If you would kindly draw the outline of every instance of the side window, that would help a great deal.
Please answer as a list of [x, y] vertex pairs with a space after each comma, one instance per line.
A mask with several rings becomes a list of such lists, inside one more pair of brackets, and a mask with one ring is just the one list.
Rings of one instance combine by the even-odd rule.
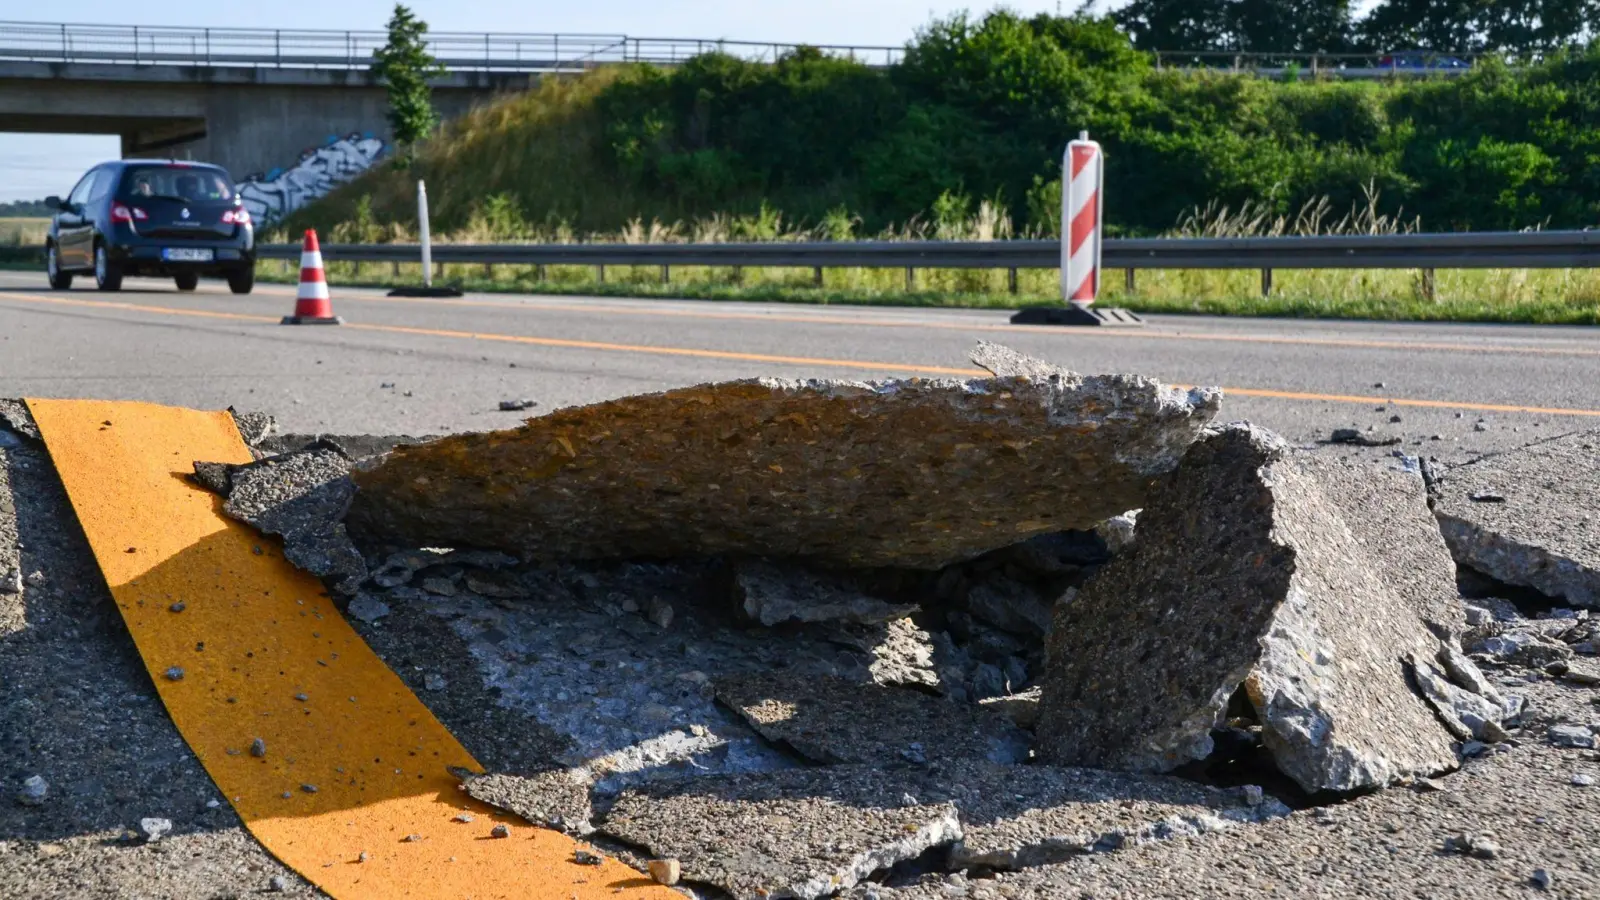
[[105, 198], [110, 192], [116, 180], [116, 174], [112, 169], [99, 169], [89, 193], [89, 203], [95, 203]]
[[85, 175], [74, 188], [68, 198], [71, 204], [82, 204], [86, 203], [91, 189], [95, 182], [100, 171], [97, 169]]

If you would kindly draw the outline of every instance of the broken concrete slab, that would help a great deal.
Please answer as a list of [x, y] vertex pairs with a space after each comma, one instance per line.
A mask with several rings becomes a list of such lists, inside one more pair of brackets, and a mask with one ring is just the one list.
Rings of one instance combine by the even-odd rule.
[[581, 836], [593, 832], [589, 777], [582, 770], [552, 769], [528, 775], [504, 773], [476, 774], [464, 771], [455, 773], [462, 779], [461, 789], [474, 799], [514, 814], [531, 823]]
[[364, 559], [351, 542], [342, 521], [355, 490], [349, 476], [351, 461], [343, 451], [329, 443], [316, 443], [300, 450], [228, 468], [229, 492], [223, 512], [262, 531], [283, 537], [285, 559], [316, 576], [333, 580], [340, 591], [353, 594], [368, 574]]
[[[1220, 724], [1229, 699], [1242, 682], [1263, 728], [1263, 739], [1278, 767], [1308, 791], [1360, 789], [1452, 769], [1457, 763], [1450, 735], [1410, 684], [1403, 658], [1409, 651], [1432, 659], [1438, 640], [1426, 625], [1437, 591], [1427, 584], [1391, 580], [1387, 564], [1371, 557], [1388, 543], [1345, 521], [1346, 510], [1328, 495], [1343, 491], [1358, 497], [1383, 489], [1363, 482], [1376, 474], [1365, 469], [1329, 470], [1290, 453], [1281, 438], [1246, 424], [1217, 429], [1197, 442], [1139, 517], [1140, 540], [1092, 579], [1072, 602], [1059, 605], [1049, 648], [1038, 735], [1040, 756], [1053, 763], [1163, 772], [1211, 753], [1211, 730]], [[1418, 516], [1428, 515], [1420, 482], [1391, 505], [1396, 516], [1408, 501]], [[1385, 481], [1388, 490], [1406, 490], [1398, 481]]]
[[759, 560], [742, 560], [733, 563], [732, 588], [735, 607], [750, 621], [769, 627], [786, 622], [822, 622], [833, 621], [858, 624], [884, 623], [907, 616], [918, 609], [915, 605], [893, 604], [867, 594], [847, 575], [823, 572], [802, 567]]
[[684, 880], [715, 886], [738, 900], [815, 899], [836, 895], [872, 874], [958, 839], [962, 834], [955, 807], [949, 803], [921, 803], [906, 793], [905, 782], [869, 765], [788, 771], [759, 776], [712, 777], [625, 790], [598, 827], [601, 834], [645, 849], [655, 857], [679, 859]]
[[252, 448], [259, 446], [266, 438], [277, 430], [276, 418], [268, 414], [259, 412], [242, 412], [230, 406], [227, 410], [233, 419], [243, 441]]
[[399, 447], [380, 464], [354, 475], [360, 488], [349, 519], [354, 526], [410, 546], [475, 546], [501, 549], [539, 559], [663, 558], [726, 555], [805, 560], [826, 567], [897, 566], [932, 569], [1048, 532], [1091, 526], [1144, 502], [1155, 478], [1170, 470], [1219, 406], [1220, 393], [1211, 389], [1178, 390], [1138, 376], [1059, 374], [1038, 382], [1022, 376], [961, 381], [909, 380], [872, 383], [762, 379], [703, 385], [554, 412], [510, 431], [453, 436], [421, 446]]
[[718, 678], [714, 684], [717, 699], [740, 716], [764, 738], [787, 747], [809, 760], [826, 765], [854, 763], [892, 764], [952, 758], [980, 759], [1000, 763], [1016, 763], [1028, 759], [1028, 737], [1002, 716], [984, 707], [930, 696], [914, 690], [860, 684], [839, 677], [799, 677], [762, 673]]
[[865, 625], [836, 625], [825, 632], [829, 640], [870, 655], [869, 672], [874, 682], [879, 685], [927, 688], [944, 693], [948, 692], [936, 663], [938, 649], [932, 636], [908, 617], [888, 622]]
[[1564, 435], [1447, 470], [1438, 480], [1435, 510], [1445, 539], [1457, 561], [1509, 584], [1528, 587], [1578, 606], [1600, 607], [1600, 429]]
[[1004, 631], [1037, 640], [1045, 637], [1050, 629], [1056, 597], [1046, 596], [1031, 586], [997, 573], [985, 578], [972, 586], [967, 594], [966, 609], [973, 617]]

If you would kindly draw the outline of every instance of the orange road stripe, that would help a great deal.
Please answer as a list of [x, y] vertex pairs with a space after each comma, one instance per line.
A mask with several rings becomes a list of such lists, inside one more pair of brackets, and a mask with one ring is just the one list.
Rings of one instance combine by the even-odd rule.
[[[229, 416], [134, 402], [29, 399], [28, 404], [123, 618], [174, 724], [251, 833], [272, 854], [338, 900], [545, 898], [682, 900], [616, 861], [589, 868], [572, 861], [578, 843], [557, 832], [536, 828], [465, 798], [446, 766], [482, 771], [478, 763], [346, 622], [317, 580], [284, 561], [279, 544], [220, 514], [220, 499], [184, 480], [194, 460], [242, 463], [252, 459]], [[495, 840], [489, 833], [497, 823], [510, 823], [511, 837]], [[264, 740], [264, 757], [250, 751], [257, 738]], [[465, 809], [473, 821], [454, 820]]]
[[[343, 328], [379, 332], [489, 341], [562, 348], [771, 363], [784, 365], [829, 367], [961, 377], [982, 377], [989, 373], [979, 369], [865, 361], [758, 354], [702, 349], [609, 343], [505, 334], [419, 328], [363, 323], [346, 323]], [[1391, 404], [1422, 408], [1587, 417], [1600, 417], [1600, 409], [1548, 407], [1305, 392], [1226, 387], [1224, 393], [1231, 396], [1303, 401], [1366, 404]], [[11, 292], [0, 292], [0, 299], [18, 299], [27, 302], [70, 305], [174, 315], [268, 323], [278, 323], [278, 318], [117, 302], [42, 297]]]

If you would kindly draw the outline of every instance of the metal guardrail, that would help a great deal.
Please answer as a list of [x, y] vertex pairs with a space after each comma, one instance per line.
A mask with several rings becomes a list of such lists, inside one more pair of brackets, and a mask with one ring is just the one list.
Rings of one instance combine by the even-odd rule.
[[[165, 64], [243, 67], [365, 69], [389, 37], [382, 31], [347, 31], [121, 26], [0, 21], [0, 60], [141, 65]], [[773, 61], [801, 45], [785, 43], [679, 38], [639, 38], [619, 34], [489, 33], [430, 32], [427, 36], [429, 50], [447, 69], [522, 72], [579, 70], [604, 63], [641, 62], [671, 65], [712, 50], [758, 61]], [[904, 56], [902, 47], [822, 45], [816, 49], [878, 65], [889, 65]]]
[[[1411, 269], [1600, 268], [1600, 231], [1531, 232], [1246, 238], [1108, 239], [1103, 246], [1102, 269]], [[557, 265], [725, 266], [730, 267], [1001, 269], [1056, 268], [1060, 263], [1061, 244], [1053, 239], [984, 242], [803, 242], [682, 244], [432, 244], [434, 263]], [[417, 262], [421, 251], [415, 244], [322, 244], [325, 260], [369, 262]], [[262, 244], [257, 253], [267, 259], [299, 259], [298, 244]]]

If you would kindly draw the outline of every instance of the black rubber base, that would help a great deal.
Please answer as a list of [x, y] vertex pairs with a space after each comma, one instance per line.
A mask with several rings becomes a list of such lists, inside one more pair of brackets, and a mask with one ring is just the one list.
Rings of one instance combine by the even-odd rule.
[[1013, 324], [1107, 327], [1142, 327], [1145, 323], [1139, 316], [1127, 310], [1118, 308], [1082, 307], [1071, 304], [1061, 307], [1030, 307], [1019, 311], [1009, 320]]
[[279, 324], [286, 325], [343, 325], [343, 317], [336, 317], [284, 316]]
[[386, 296], [395, 297], [427, 298], [448, 297], [461, 297], [465, 295], [460, 287], [439, 287], [399, 287], [390, 291]]

